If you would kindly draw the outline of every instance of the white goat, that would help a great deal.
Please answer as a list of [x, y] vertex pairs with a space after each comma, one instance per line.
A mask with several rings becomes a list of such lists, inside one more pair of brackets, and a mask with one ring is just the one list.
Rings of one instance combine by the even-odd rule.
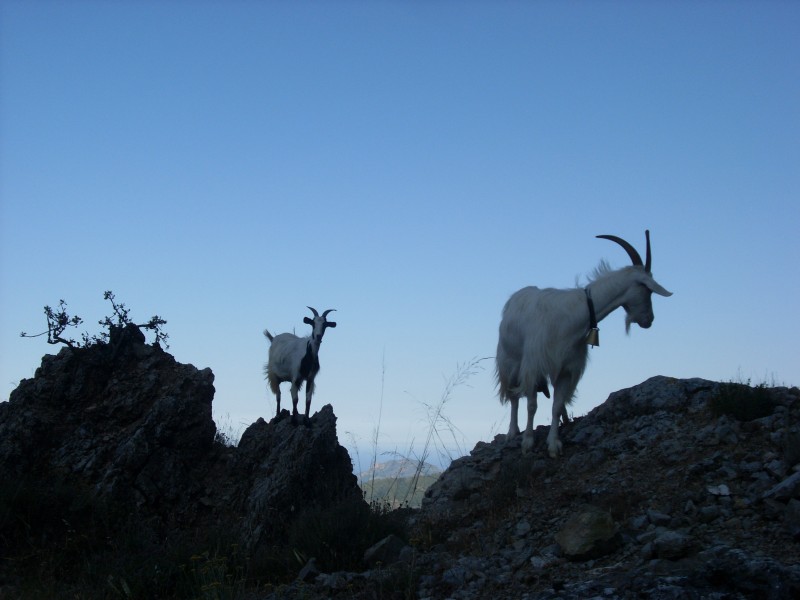
[[626, 311], [626, 333], [632, 322], [649, 329], [654, 319], [651, 298], [653, 292], [662, 296], [673, 295], [654, 280], [651, 273], [651, 255], [649, 231], [645, 231], [647, 250], [645, 265], [634, 247], [621, 238], [609, 235], [596, 236], [619, 243], [631, 258], [633, 265], [613, 271], [605, 261], [601, 262], [586, 288], [562, 289], [527, 287], [515, 292], [505, 305], [500, 326], [496, 362], [496, 372], [501, 403], [511, 402], [510, 423], [507, 440], [519, 434], [517, 419], [519, 398], [526, 397], [528, 410], [526, 427], [522, 442], [523, 452], [530, 451], [533, 445], [533, 421], [537, 406], [537, 391], [549, 398], [548, 380], [553, 387], [552, 420], [547, 442], [550, 456], [556, 458], [563, 450], [558, 436], [559, 418], [568, 421], [566, 407], [571, 401], [587, 362], [587, 344], [599, 345], [597, 323], [621, 306]]
[[311, 325], [313, 329], [310, 336], [302, 338], [290, 333], [284, 333], [273, 337], [267, 329], [264, 333], [271, 343], [268, 361], [264, 369], [271, 391], [276, 395], [277, 403], [276, 417], [280, 415], [281, 394], [279, 385], [283, 382], [291, 382], [291, 393], [293, 405], [292, 421], [294, 422], [297, 416], [298, 392], [304, 381], [306, 385], [306, 398], [305, 417], [308, 421], [312, 394], [315, 388], [314, 381], [320, 369], [318, 353], [325, 330], [330, 327], [336, 327], [336, 322], [327, 321], [326, 316], [335, 309], [325, 310], [321, 316], [314, 308], [308, 306], [315, 318], [304, 317], [304, 323]]

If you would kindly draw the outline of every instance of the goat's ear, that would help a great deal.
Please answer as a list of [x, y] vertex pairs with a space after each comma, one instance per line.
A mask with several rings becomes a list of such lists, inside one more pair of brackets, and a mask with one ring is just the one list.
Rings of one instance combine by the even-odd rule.
[[650, 289], [652, 292], [665, 297], [669, 297], [673, 294], [667, 290], [659, 284], [652, 278], [648, 278], [644, 283], [648, 289]]
[[325, 323], [326, 327], [331, 327], [335, 328], [337, 325], [337, 323], [335, 322], [328, 321]]
[[308, 317], [304, 317], [304, 323], [305, 323], [312, 326], [314, 325], [314, 321], [310, 318]]

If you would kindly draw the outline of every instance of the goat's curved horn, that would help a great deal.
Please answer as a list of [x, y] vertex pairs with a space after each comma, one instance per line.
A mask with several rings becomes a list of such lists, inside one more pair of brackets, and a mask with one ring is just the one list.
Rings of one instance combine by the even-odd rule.
[[646, 251], [645, 270], [647, 273], [651, 273], [651, 269], [652, 263], [651, 257], [650, 234], [649, 230], [645, 230], [646, 242]]
[[308, 307], [310, 311], [311, 310], [314, 316], [315, 317], [319, 317], [319, 315], [316, 309], [312, 308], [314, 307], [307, 306], [307, 309]]
[[[625, 249], [631, 259], [634, 266], [643, 266], [643, 262], [641, 257], [637, 250], [629, 243], [623, 239], [612, 235], [598, 235], [595, 237], [609, 240], [617, 243]], [[648, 256], [649, 258], [649, 251]]]
[[333, 312], [337, 309], [328, 309], [323, 312], [322, 317], [324, 318], [331, 312]]

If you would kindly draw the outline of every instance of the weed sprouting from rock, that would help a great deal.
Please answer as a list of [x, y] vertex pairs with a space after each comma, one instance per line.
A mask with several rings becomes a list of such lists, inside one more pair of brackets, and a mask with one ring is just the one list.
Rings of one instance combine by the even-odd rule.
[[112, 291], [106, 291], [103, 298], [112, 304], [112, 314], [97, 322], [108, 330], [92, 335], [87, 332], [82, 333], [80, 342], [64, 335], [67, 328], [76, 328], [83, 323], [83, 319], [76, 315], [70, 315], [67, 311], [67, 304], [62, 298], [59, 302], [58, 309], [54, 309], [48, 305], [44, 307], [47, 324], [47, 330], [37, 334], [29, 334], [21, 332], [20, 337], [32, 338], [47, 335], [48, 344], [63, 344], [71, 348], [89, 347], [95, 344], [113, 342], [116, 335], [129, 326], [152, 331], [155, 335], [153, 344], [160, 347], [163, 343], [165, 348], [169, 348], [167, 341], [169, 335], [162, 330], [167, 321], [158, 315], [152, 316], [149, 321], [141, 324], [134, 323], [129, 316], [130, 309], [126, 308], [125, 303], [118, 303]]

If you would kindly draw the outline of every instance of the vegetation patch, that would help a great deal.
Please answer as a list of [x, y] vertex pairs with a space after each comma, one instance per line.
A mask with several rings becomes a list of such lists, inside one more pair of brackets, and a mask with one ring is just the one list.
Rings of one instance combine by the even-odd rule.
[[28, 334], [22, 331], [20, 337], [31, 338], [40, 337], [46, 335], [48, 344], [63, 344], [71, 348], [85, 348], [96, 344], [113, 342], [115, 337], [128, 326], [153, 331], [155, 338], [153, 344], [169, 348], [167, 341], [169, 335], [162, 329], [168, 322], [156, 314], [146, 323], [137, 324], [132, 321], [129, 315], [130, 309], [126, 308], [125, 304], [117, 301], [113, 291], [106, 291], [103, 298], [111, 303], [113, 314], [102, 319], [98, 323], [109, 330], [94, 335], [84, 332], [81, 336], [81, 340], [76, 340], [65, 335], [65, 331], [69, 328], [76, 328], [83, 323], [83, 319], [77, 315], [70, 315], [67, 311], [67, 303], [61, 298], [57, 311], [46, 304], [44, 311], [47, 323], [47, 330], [37, 334]]
[[406, 539], [403, 511], [393, 511], [389, 505], [377, 504], [368, 505], [362, 501], [344, 500], [334, 505], [309, 507], [292, 523], [289, 533], [289, 544], [301, 568], [310, 557], [316, 558], [317, 564], [322, 571], [329, 572], [344, 570], [361, 570], [363, 566], [362, 560], [366, 550], [390, 534], [394, 534]]
[[774, 412], [776, 404], [769, 389], [765, 383], [752, 386], [747, 383], [728, 382], [719, 384], [716, 391], [710, 400], [710, 409], [715, 416], [728, 415], [740, 421], [750, 421], [768, 416]]
[[366, 498], [372, 498], [374, 502], [385, 503], [394, 508], [408, 507], [413, 508], [419, 508], [425, 492], [438, 478], [439, 474], [434, 475], [423, 475], [416, 477], [383, 478], [362, 481], [361, 487]]

